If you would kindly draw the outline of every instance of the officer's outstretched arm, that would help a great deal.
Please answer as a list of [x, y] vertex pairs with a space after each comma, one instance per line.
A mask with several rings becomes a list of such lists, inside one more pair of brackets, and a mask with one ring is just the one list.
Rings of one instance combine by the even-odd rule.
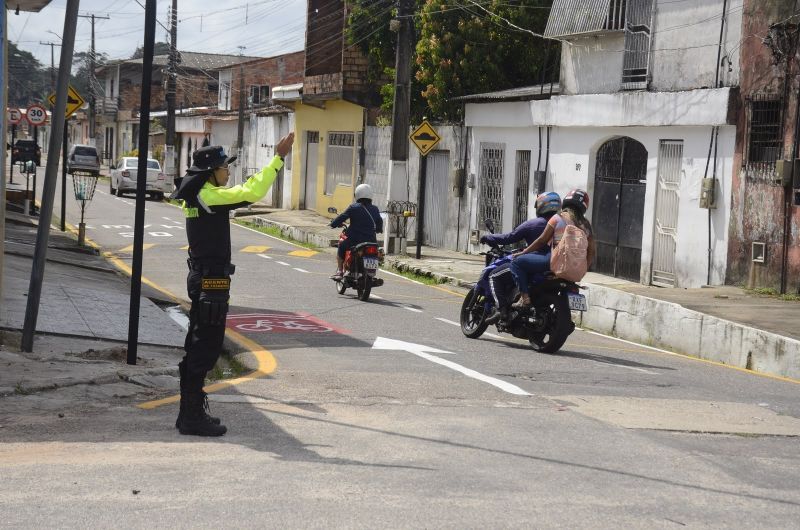
[[245, 183], [228, 188], [212, 187], [203, 187], [199, 194], [200, 199], [209, 207], [214, 206], [228, 205], [246, 203], [253, 203], [263, 198], [274, 182], [278, 172], [283, 166], [283, 161], [276, 155], [267, 166], [247, 180]]

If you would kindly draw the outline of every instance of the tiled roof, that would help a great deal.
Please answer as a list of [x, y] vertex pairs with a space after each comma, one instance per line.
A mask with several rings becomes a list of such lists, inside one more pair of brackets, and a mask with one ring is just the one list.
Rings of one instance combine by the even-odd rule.
[[[180, 59], [179, 66], [183, 69], [192, 69], [208, 71], [231, 66], [244, 62], [260, 58], [260, 57], [191, 52], [187, 51], [178, 51]], [[144, 62], [141, 57], [136, 59], [125, 59], [108, 63], [105, 67], [120, 65], [140, 65]], [[169, 56], [165, 54], [153, 56], [153, 66], [164, 66], [168, 64]], [[102, 71], [103, 67], [97, 70]]]

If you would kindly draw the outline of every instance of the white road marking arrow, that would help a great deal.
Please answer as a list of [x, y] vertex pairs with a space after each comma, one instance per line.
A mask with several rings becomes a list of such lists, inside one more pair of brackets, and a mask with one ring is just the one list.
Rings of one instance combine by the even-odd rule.
[[454, 353], [418, 344], [412, 343], [381, 337], [377, 337], [373, 345], [373, 349], [384, 350], [397, 350], [406, 351], [422, 358], [443, 366], [447, 367], [471, 378], [488, 383], [506, 392], [516, 395], [530, 395], [529, 393], [514, 385], [496, 378], [482, 374], [478, 372], [448, 360], [440, 358], [429, 353], [439, 353], [450, 354]]

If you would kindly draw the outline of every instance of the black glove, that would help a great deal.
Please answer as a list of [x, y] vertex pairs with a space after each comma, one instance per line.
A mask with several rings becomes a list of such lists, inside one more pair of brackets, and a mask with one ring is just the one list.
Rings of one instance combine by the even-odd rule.
[[487, 236], [481, 236], [479, 242], [482, 244], [487, 244], [488, 240]]

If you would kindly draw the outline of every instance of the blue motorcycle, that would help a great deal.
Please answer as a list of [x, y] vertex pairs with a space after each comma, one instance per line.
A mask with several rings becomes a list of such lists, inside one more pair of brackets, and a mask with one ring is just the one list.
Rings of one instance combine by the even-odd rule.
[[[529, 291], [532, 303], [530, 307], [519, 310], [509, 309], [506, 318], [501, 319], [495, 324], [499, 332], [509, 333], [515, 337], [528, 340], [535, 351], [542, 353], [554, 353], [558, 351], [575, 328], [570, 311], [587, 311], [586, 298], [580, 294], [580, 286], [575, 283], [555, 277], [550, 273], [540, 275], [534, 275], [529, 286]], [[489, 289], [489, 276], [498, 267], [510, 261], [513, 250], [504, 247], [493, 246], [484, 254], [486, 266], [482, 272], [480, 279], [467, 295], [461, 307], [460, 322], [462, 332], [466, 337], [474, 339], [480, 337], [490, 325], [486, 321], [488, 315], [492, 314], [495, 305]], [[487, 220], [486, 225], [490, 232], [494, 233], [493, 224]], [[512, 299], [517, 300], [520, 294], [515, 286]]]

